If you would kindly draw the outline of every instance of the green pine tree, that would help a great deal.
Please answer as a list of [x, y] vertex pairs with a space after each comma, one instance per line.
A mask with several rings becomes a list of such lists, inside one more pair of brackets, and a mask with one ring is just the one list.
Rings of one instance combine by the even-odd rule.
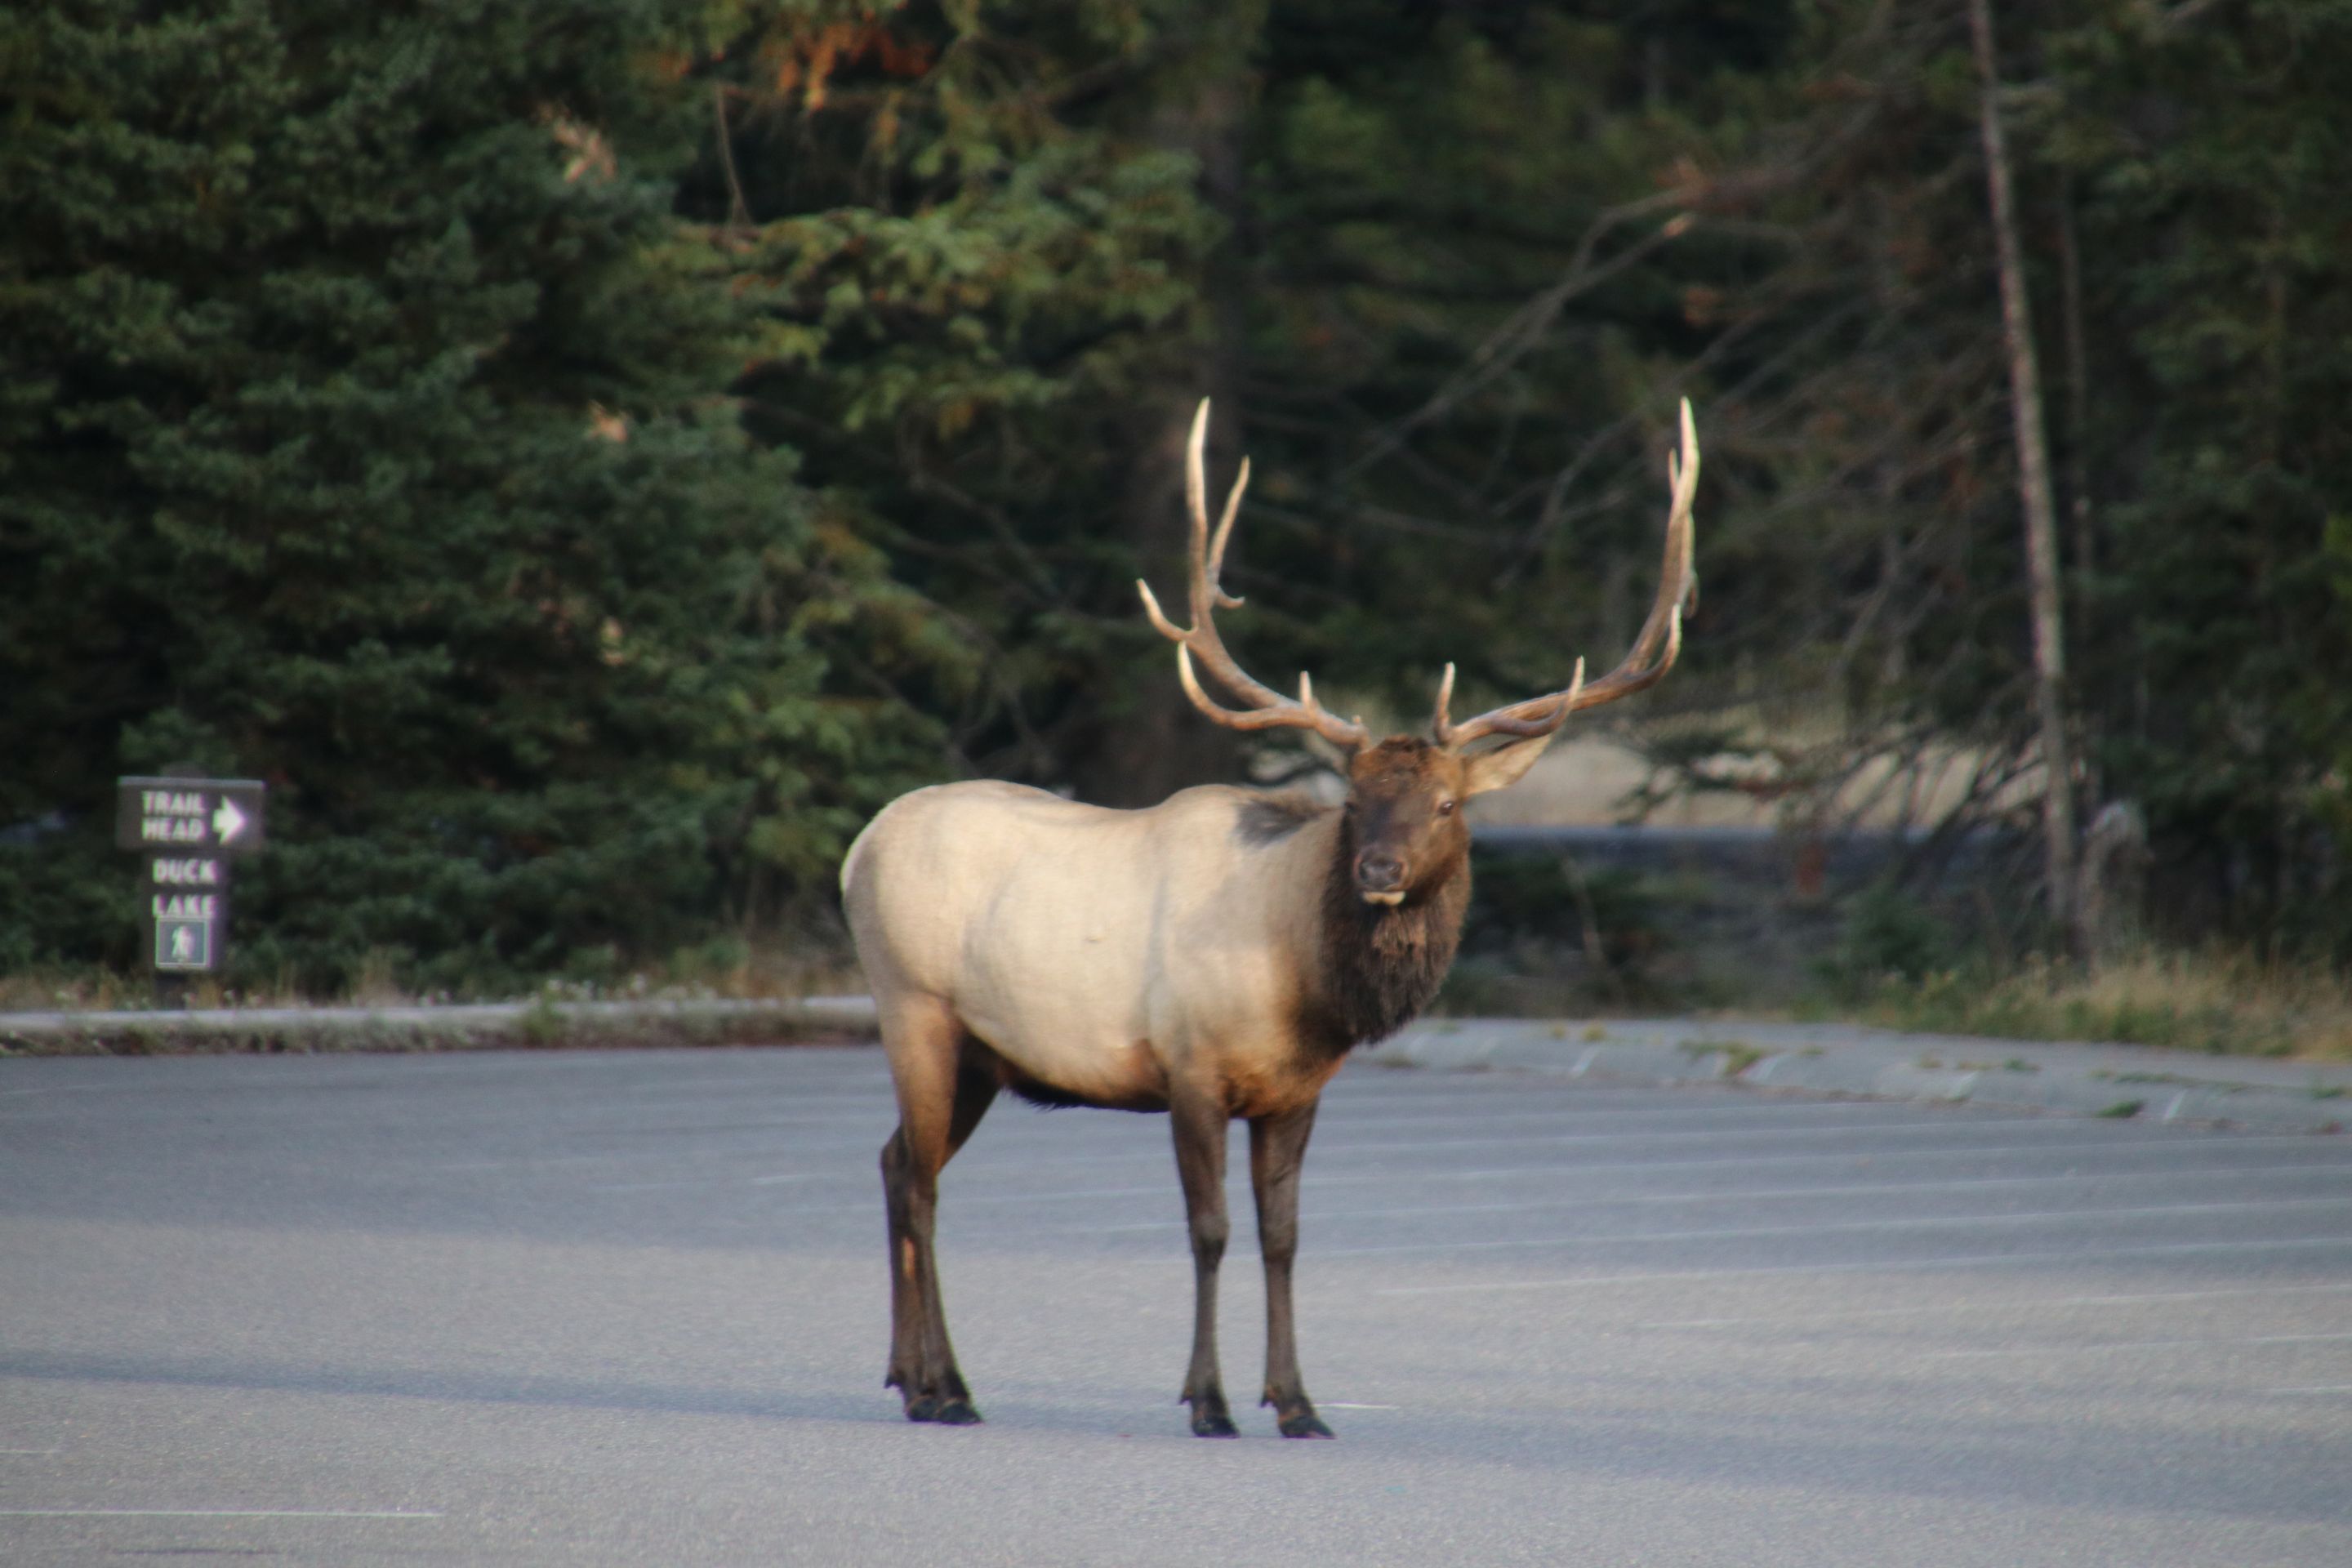
[[238, 0], [168, 10], [106, 0], [16, 7], [0, 26], [11, 122], [0, 150], [0, 822], [49, 821], [0, 852], [0, 964], [131, 956], [132, 873], [106, 846], [113, 775], [183, 762], [269, 781], [272, 848], [239, 876], [236, 945], [245, 972], [331, 985], [380, 951], [418, 980], [480, 986], [645, 956], [771, 908], [785, 888], [820, 886], [847, 833], [894, 786], [937, 768], [935, 742], [890, 685], [953, 664], [929, 621], [795, 482], [790, 455], [751, 450], [720, 399], [738, 322], [674, 229], [667, 180], [701, 121], [655, 62], [667, 37], [659, 7], [456, 1], [410, 9]]
[[[1137, 605], [1135, 576], [1176, 571], [1182, 533], [1166, 480], [1194, 398], [1216, 389], [1222, 326], [1211, 302], [1211, 256], [1226, 229], [1207, 170], [1226, 121], [1202, 106], [1234, 97], [1255, 35], [1255, 6], [1228, 0], [1166, 0], [1139, 7], [1086, 0], [1069, 6], [780, 4], [745, 6], [696, 69], [726, 133], [685, 187], [688, 209], [762, 318], [761, 357], [740, 381], [752, 429], [807, 453], [807, 478], [888, 556], [899, 579], [945, 610], [984, 661], [986, 678], [949, 718], [973, 771], [1078, 787], [1091, 798], [1137, 805], [1230, 767], [1219, 731], [1159, 724], [1181, 703]], [[1226, 388], [1218, 428], [1233, 436], [1241, 411]]]

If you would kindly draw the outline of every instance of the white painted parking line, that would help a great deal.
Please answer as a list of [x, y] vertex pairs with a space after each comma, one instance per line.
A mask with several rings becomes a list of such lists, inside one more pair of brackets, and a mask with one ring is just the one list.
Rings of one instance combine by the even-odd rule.
[[103, 1518], [418, 1520], [444, 1518], [443, 1512], [424, 1510], [247, 1510], [211, 1509], [0, 1509], [0, 1517], [30, 1518]]
[[1801, 1324], [1891, 1317], [1962, 1314], [1981, 1315], [2084, 1307], [2155, 1304], [2315, 1292], [2338, 1293], [2352, 1290], [2352, 1281], [2279, 1285], [2272, 1284], [2217, 1289], [2084, 1295], [2005, 1301], [1960, 1299], [1899, 1307], [1801, 1313], [1718, 1317], [1646, 1321], [1633, 1325], [1636, 1329], [1659, 1331]]
[[2352, 1384], [2338, 1384], [2271, 1389], [2262, 1392], [2274, 1395], [2316, 1395], [2352, 1394]]
[[[976, 1206], [997, 1206], [1097, 1201], [1106, 1199], [1141, 1197], [1181, 1203], [1181, 1191], [1171, 1169], [1167, 1179], [1155, 1184], [1106, 1189], [1076, 1189], [1038, 1193], [943, 1193], [940, 1201], [942, 1211], [950, 1213]], [[877, 1173], [860, 1173], [859, 1182], [872, 1185], [872, 1195], [849, 1202], [779, 1208], [774, 1212], [784, 1217], [867, 1215], [880, 1213], [880, 1180]], [[1246, 1173], [1228, 1173], [1227, 1188], [1230, 1201], [1247, 1200], [1248, 1189]]]
[[[1674, 1142], [1801, 1139], [1934, 1131], [1966, 1132], [1969, 1127], [1948, 1117], [1855, 1128], [1780, 1125], [1732, 1131], [1718, 1128], [1600, 1133], [1548, 1134], [1364, 1144], [1328, 1140], [1313, 1147], [1324, 1160], [1368, 1154], [1386, 1159], [1399, 1154], [1520, 1145], [1546, 1146], [1636, 1144], [1650, 1146]], [[617, 1164], [670, 1160], [685, 1162], [784, 1156], [848, 1156], [877, 1151], [887, 1129], [868, 1135], [835, 1141], [793, 1140], [767, 1148], [711, 1149], [689, 1146], [514, 1156], [497, 1160], [436, 1163], [431, 1170], [467, 1174], [598, 1163]], [[951, 1167], [970, 1173], [1130, 1163], [1166, 1152], [1165, 1137], [1151, 1139], [1150, 1155], [1133, 1142], [1104, 1152], [1004, 1159], [993, 1149], [977, 1148]], [[2001, 1123], [2005, 1131], [2055, 1132], [2077, 1125], [2067, 1120], [2032, 1119]], [[1921, 1151], [1853, 1151], [1850, 1157], [1885, 1158]], [[2101, 1148], [2130, 1142], [2120, 1136], [2087, 1147]]]
[[[2200, 1171], [2167, 1171], [2135, 1173], [2069, 1173], [2046, 1176], [1965, 1179], [1948, 1181], [1760, 1189], [1716, 1187], [1694, 1193], [1585, 1194], [1525, 1202], [1408, 1206], [1374, 1209], [1307, 1211], [1309, 1221], [1403, 1218], [1416, 1215], [1535, 1212], [1627, 1204], [1721, 1203], [1882, 1195], [2051, 1185], [2067, 1183], [2119, 1183], [2138, 1180], [2174, 1182], [2221, 1176], [2310, 1171], [2306, 1164], [2223, 1167]], [[1139, 1224], [1068, 1227], [1067, 1234], [1106, 1234], [1162, 1228], [1183, 1222], [1164, 1220]]]
[[[618, 1166], [667, 1161], [683, 1163], [704, 1163], [724, 1160], [772, 1160], [782, 1156], [844, 1152], [869, 1147], [864, 1142], [839, 1148], [796, 1143], [784, 1147], [712, 1148], [696, 1145], [660, 1149], [628, 1149], [597, 1152], [579, 1152], [435, 1164], [428, 1169], [442, 1173], [478, 1174], [584, 1164], [608, 1164]], [[870, 1150], [877, 1153], [886, 1133], [871, 1140]], [[715, 1180], [740, 1179], [724, 1176]]]
[[[1311, 1147], [1319, 1155], [1369, 1154], [1387, 1158], [1402, 1153], [1531, 1145], [1640, 1144], [1643, 1145], [1699, 1141], [1716, 1143], [1735, 1138], [1741, 1141], [1832, 1137], [1860, 1138], [1928, 1131], [1960, 1132], [1969, 1129], [1947, 1117], [1851, 1128], [1778, 1125], [1733, 1132], [1711, 1127], [1665, 1131], [1641, 1131], [1604, 1133], [1532, 1134], [1488, 1138], [1450, 1139], [1412, 1142], [1392, 1142], [1360, 1145], [1337, 1141], [1316, 1142]], [[2002, 1124], [2004, 1132], [2079, 1131], [2079, 1125], [2068, 1119], [2031, 1119]]]
[[[1801, 1103], [1801, 1095], [1780, 1090], [1760, 1095], [1746, 1080], [1696, 1076], [1673, 1080], [1588, 1075], [1580, 1079], [1566, 1072], [1532, 1069], [1486, 1073], [1439, 1068], [1412, 1078], [1400, 1077], [1392, 1086], [1367, 1086], [1365, 1080], [1337, 1079], [1327, 1093], [1360, 1100], [1381, 1099], [1405, 1102], [1454, 1099], [1520, 1101], [1542, 1098], [1567, 1103], [1634, 1104], [1678, 1099]], [[1890, 1109], [1896, 1101], [1858, 1098], [1836, 1102]]]
[[[1849, 1139], [1868, 1135], [1942, 1131], [1965, 1136], [1977, 1130], [1968, 1124], [1947, 1119], [1852, 1129], [1810, 1127], [1734, 1133], [1705, 1129], [1673, 1133], [1578, 1134], [1559, 1136], [1356, 1144], [1316, 1141], [1310, 1147], [1307, 1181], [1315, 1185], [1318, 1166], [1336, 1157], [1368, 1155], [1389, 1161], [1402, 1154], [1487, 1149], [1498, 1146], [1639, 1145], [1799, 1138]], [[1888, 1161], [1922, 1156], [2162, 1149], [2176, 1152], [2188, 1144], [2158, 1141], [2181, 1135], [2119, 1131], [2097, 1141], [2046, 1145], [2040, 1139], [2011, 1143], [1969, 1142], [1926, 1149], [1910, 1142], [1890, 1149], [1854, 1147], [1796, 1156], [1735, 1155], [1691, 1163], [1716, 1165], [1769, 1163], [1790, 1158]], [[1006, 1158], [997, 1150], [976, 1150], [950, 1165], [949, 1170], [996, 1173], [1135, 1162], [1140, 1152], [1131, 1149], [1117, 1152]], [[1380, 1179], [1413, 1183], [1473, 1174], [1511, 1174], [1550, 1169], [1592, 1168], [1635, 1172], [1675, 1168], [1676, 1162], [1613, 1160], [1593, 1165], [1499, 1168], [1475, 1173], [1384, 1173]], [[2000, 1122], [2000, 1132], [2080, 1133], [2085, 1119], [2061, 1117]], [[2293, 1142], [2310, 1147], [2315, 1141], [2309, 1133], [2228, 1138], [2226, 1147], [2247, 1147], [2257, 1143]], [[1152, 1154], [1163, 1156], [1169, 1145], [1164, 1135], [1152, 1141]], [[2225, 1146], [2219, 1139], [2205, 1147]]]
[[[1629, 1162], [1622, 1160], [1482, 1168], [1465, 1171], [1423, 1171], [1323, 1178], [1310, 1163], [1305, 1178], [1307, 1186], [1391, 1183], [1418, 1186], [1433, 1182], [1593, 1171], [1637, 1173], [1675, 1170], [1732, 1167], [1758, 1167], [1835, 1161], [1874, 1164], [1911, 1159], [2012, 1154], [2179, 1153], [2184, 1146], [2175, 1142], [2104, 1140], [2067, 1144], [1973, 1142], [1943, 1147], [1907, 1146], [1894, 1150], [1841, 1149], [1785, 1155], [1730, 1155], [1706, 1159]], [[2196, 1147], [2240, 1149], [2263, 1145], [2290, 1144], [2307, 1149], [2320, 1147], [2310, 1135], [2298, 1133], [2242, 1137]], [[2352, 1170], [2352, 1158], [2304, 1162], [2300, 1168]]]
[[2256, 1346], [2352, 1342], [2352, 1332], [2322, 1333], [2230, 1337], [2186, 1337], [2065, 1345], [2021, 1346], [1930, 1352], [1923, 1359], [2000, 1359], [2032, 1356], [2056, 1356], [2210, 1346]]
[[2252, 1241], [2168, 1244], [2112, 1248], [2071, 1248], [2048, 1252], [1961, 1255], [1917, 1260], [1760, 1266], [1729, 1268], [1667, 1270], [1541, 1279], [1469, 1282], [1441, 1285], [1373, 1288], [1370, 1295], [1410, 1296], [1534, 1290], [1778, 1276], [1888, 1275], [1978, 1268], [2114, 1260], [2121, 1258], [2290, 1250], [2352, 1249], [2352, 1237], [2332, 1236]]
[[[951, 1202], [958, 1205], [1018, 1205], [1046, 1201], [1088, 1201], [1109, 1198], [1140, 1196], [1163, 1198], [1179, 1192], [1172, 1171], [1168, 1180], [1150, 1185], [1104, 1189], [1077, 1189], [1044, 1194], [960, 1194], [940, 1199], [942, 1205]], [[1246, 1175], [1237, 1172], [1227, 1174], [1228, 1193], [1246, 1190]], [[864, 1212], [874, 1205], [869, 1202], [824, 1212]]]
[[2014, 1225], [2193, 1214], [2261, 1212], [2304, 1207], [2352, 1205], [2352, 1194], [2325, 1197], [2215, 1204], [2100, 1207], [1955, 1216], [1909, 1216], [1821, 1224], [1685, 1230], [1620, 1236], [1595, 1234], [1548, 1237], [1396, 1244], [1366, 1247], [1318, 1248], [1321, 1258], [1560, 1247], [1853, 1233], [1857, 1232]]
[[[1979, 1157], [2009, 1154], [2060, 1155], [2179, 1153], [2185, 1146], [2234, 1150], [2284, 1144], [2308, 1150], [2322, 1146], [2306, 1133], [2229, 1138], [2226, 1142], [2185, 1145], [2178, 1141], [2103, 1141], [2072, 1145], [1974, 1143], [1948, 1147], [1832, 1151], [1778, 1155], [1732, 1155], [1698, 1159], [1633, 1162], [1608, 1160], [1444, 1170], [1343, 1173], [1323, 1171], [1310, 1154], [1304, 1181], [1308, 1193], [1337, 1187], [1403, 1186], [1420, 1190], [1439, 1183], [1513, 1179], [1603, 1172], [1620, 1175], [1700, 1170], [1747, 1169], [1831, 1163], [1885, 1165], [1937, 1158]], [[976, 1165], [961, 1159], [947, 1166], [942, 1184], [1080, 1164], [1157, 1165], [1168, 1157], [1164, 1141], [1155, 1141], [1150, 1150], [1118, 1154]], [[1033, 1193], [943, 1194], [942, 1204], [1049, 1204], [1099, 1197], [1157, 1194], [1169, 1189], [1155, 1186], [1086, 1191], [1049, 1190]], [[806, 1174], [879, 1185], [879, 1176], [863, 1165]], [[799, 1215], [862, 1212], [866, 1203], [819, 1205], [782, 1211]], [[2352, 1171], [2352, 1158], [2297, 1163], [2284, 1169]]]
[[1702, 1120], [1717, 1123], [1734, 1118], [1785, 1124], [1794, 1115], [1822, 1112], [1823, 1123], [1815, 1130], [1829, 1131], [1868, 1131], [1867, 1118], [1853, 1114], [1858, 1111], [1889, 1112], [1909, 1108], [1881, 1103], [1830, 1100], [1798, 1103], [1759, 1100], [1741, 1103], [1701, 1107], [1582, 1110], [1548, 1109], [1526, 1110], [1474, 1109], [1427, 1115], [1381, 1117], [1359, 1117], [1326, 1108], [1328, 1128], [1351, 1132], [1380, 1128], [1407, 1128], [1454, 1122], [1490, 1125], [1498, 1121], [1539, 1121], [1558, 1124], [1601, 1121], [1620, 1125], [1633, 1120]]
[[602, 1192], [645, 1192], [737, 1184], [767, 1186], [824, 1179], [831, 1173], [787, 1173], [748, 1176], [735, 1175], [699, 1177], [652, 1182], [587, 1184], [585, 1190]]

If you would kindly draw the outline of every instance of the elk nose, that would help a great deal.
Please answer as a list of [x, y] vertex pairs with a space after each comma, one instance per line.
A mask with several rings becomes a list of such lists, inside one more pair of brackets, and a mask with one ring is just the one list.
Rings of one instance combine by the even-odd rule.
[[1379, 851], [1370, 851], [1360, 856], [1357, 861], [1356, 875], [1360, 890], [1368, 894], [1397, 891], [1403, 887], [1406, 868], [1399, 858]]

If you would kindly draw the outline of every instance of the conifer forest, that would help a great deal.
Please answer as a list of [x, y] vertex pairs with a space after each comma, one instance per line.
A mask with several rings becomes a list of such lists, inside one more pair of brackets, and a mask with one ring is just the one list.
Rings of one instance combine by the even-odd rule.
[[136, 969], [140, 889], [112, 842], [115, 779], [181, 767], [269, 784], [269, 849], [238, 872], [235, 977], [332, 995], [367, 971], [461, 994], [712, 964], [765, 943], [822, 940], [843, 847], [880, 804], [924, 782], [994, 775], [1130, 806], [1193, 783], [1291, 777], [1315, 760], [1200, 721], [1133, 587], [1182, 582], [1184, 430], [1209, 396], [1213, 489], [1250, 457], [1227, 634], [1268, 679], [1308, 668], [1329, 706], [1418, 731], [1449, 660], [1467, 710], [1561, 687], [1576, 656], [1613, 665], [1650, 604], [1679, 400], [1699, 421], [1698, 605], [1672, 680], [1593, 721], [1647, 767], [1624, 816], [1694, 793], [1743, 791], [1790, 835], [1832, 832], [1863, 797], [1914, 847], [1860, 909], [1884, 948], [1926, 907], [1897, 902], [1954, 843], [2004, 844], [2009, 892], [1935, 963], [2095, 963], [2102, 825], [2130, 824], [2135, 942], [2336, 970], [2352, 942], [2352, 0], [17, 0], [0, 31], [0, 974]]

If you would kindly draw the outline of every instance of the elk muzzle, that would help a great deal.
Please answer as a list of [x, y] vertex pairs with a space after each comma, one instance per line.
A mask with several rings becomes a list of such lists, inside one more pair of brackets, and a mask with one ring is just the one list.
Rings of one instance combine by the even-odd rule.
[[1367, 850], [1357, 858], [1355, 875], [1360, 896], [1368, 903], [1389, 906], [1402, 904], [1406, 893], [1406, 865], [1402, 859], [1382, 850]]

